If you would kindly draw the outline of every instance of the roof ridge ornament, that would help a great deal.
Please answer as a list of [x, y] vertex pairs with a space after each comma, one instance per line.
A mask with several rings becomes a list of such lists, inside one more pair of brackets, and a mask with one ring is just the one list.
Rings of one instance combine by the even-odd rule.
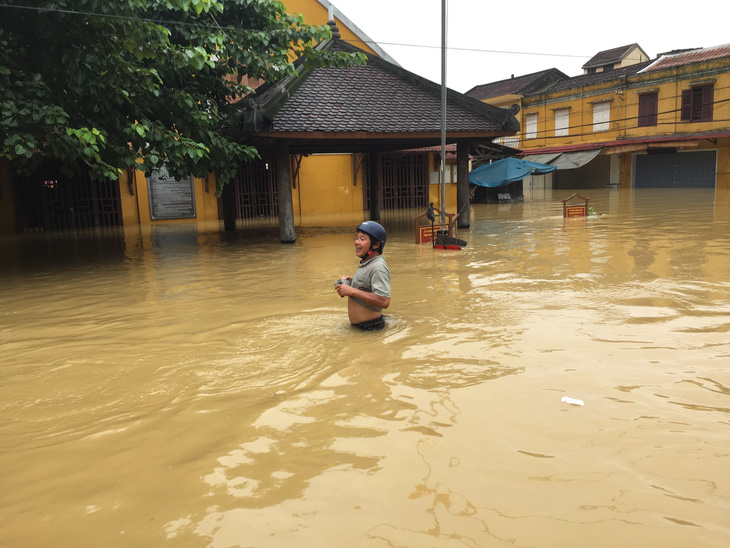
[[338, 26], [334, 20], [334, 18], [330, 18], [330, 19], [327, 23], [328, 27], [329, 25], [331, 30], [332, 35], [332, 39], [339, 40], [341, 37]]

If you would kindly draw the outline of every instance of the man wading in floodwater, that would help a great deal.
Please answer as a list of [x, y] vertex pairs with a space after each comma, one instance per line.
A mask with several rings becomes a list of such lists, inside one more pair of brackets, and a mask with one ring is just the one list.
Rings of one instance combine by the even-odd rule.
[[348, 316], [352, 325], [364, 330], [378, 330], [384, 327], [386, 321], [381, 311], [390, 306], [390, 272], [382, 253], [387, 237], [386, 231], [379, 223], [372, 221], [366, 221], [358, 226], [355, 242], [355, 253], [361, 259], [359, 267], [353, 277], [344, 277], [335, 282], [335, 288], [340, 297], [348, 296]]

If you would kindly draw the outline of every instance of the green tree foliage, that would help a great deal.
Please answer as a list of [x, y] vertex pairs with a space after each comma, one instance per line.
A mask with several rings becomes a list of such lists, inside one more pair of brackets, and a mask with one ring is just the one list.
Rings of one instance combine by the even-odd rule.
[[242, 76], [270, 81], [295, 73], [291, 60], [302, 55], [307, 63], [335, 66], [364, 62], [364, 56], [317, 52], [313, 46], [331, 34], [327, 26], [307, 26], [300, 16], [287, 14], [284, 4], [274, 0], [5, 0], [0, 8], [0, 157], [8, 159], [15, 171], [32, 172], [43, 158], [55, 159], [67, 167], [87, 165], [93, 178], [117, 178], [121, 169], [134, 164], [147, 173], [165, 161], [170, 174], [180, 177], [218, 172], [219, 188], [233, 176], [239, 162], [257, 156], [257, 150], [234, 141], [239, 111], [234, 101], [252, 90], [242, 83]]

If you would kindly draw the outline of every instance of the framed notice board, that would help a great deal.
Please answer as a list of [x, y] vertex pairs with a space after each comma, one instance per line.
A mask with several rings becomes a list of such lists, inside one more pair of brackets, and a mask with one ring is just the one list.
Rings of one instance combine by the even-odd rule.
[[154, 172], [148, 179], [148, 188], [151, 220], [196, 218], [196, 213], [194, 179], [192, 175], [179, 181], [170, 175], [164, 165]]

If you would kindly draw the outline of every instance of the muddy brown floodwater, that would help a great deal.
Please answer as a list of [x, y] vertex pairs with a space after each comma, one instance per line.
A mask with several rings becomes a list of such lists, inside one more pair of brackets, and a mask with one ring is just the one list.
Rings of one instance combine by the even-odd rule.
[[[414, 244], [408, 221], [384, 219], [391, 235], [385, 251], [393, 277], [393, 299], [386, 329], [375, 333], [357, 332], [347, 325], [346, 303], [334, 291], [333, 280], [356, 269], [352, 228], [299, 230], [295, 246], [279, 245], [276, 232], [224, 234], [199, 227], [167, 226], [147, 233], [29, 234], [2, 238], [0, 277], [0, 545], [10, 547], [445, 547], [725, 547], [730, 545], [730, 207], [709, 191], [586, 190], [598, 217], [563, 220], [560, 200], [572, 191], [535, 193], [523, 203], [473, 205], [471, 229], [459, 234], [470, 243], [463, 251], [438, 251]], [[562, 402], [563, 396], [582, 400], [583, 406]]]

